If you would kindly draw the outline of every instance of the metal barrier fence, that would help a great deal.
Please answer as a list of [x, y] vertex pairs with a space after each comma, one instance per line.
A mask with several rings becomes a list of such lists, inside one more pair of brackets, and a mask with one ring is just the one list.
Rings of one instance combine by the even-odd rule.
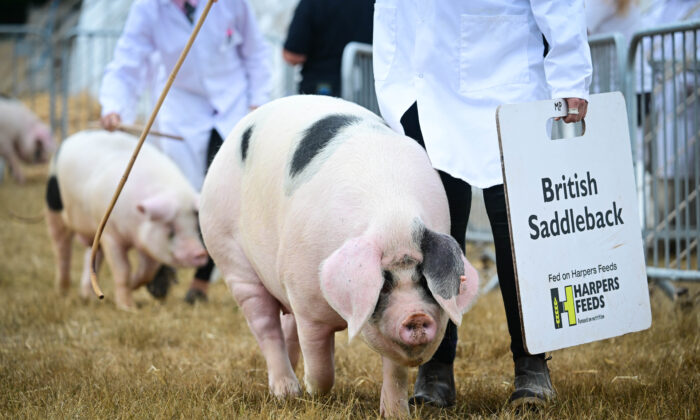
[[[700, 63], [698, 59], [700, 44], [700, 20], [647, 30], [635, 34], [631, 41], [627, 62], [628, 90], [637, 94], [627, 96], [631, 127], [638, 124], [639, 129], [632, 130], [632, 135], [638, 135], [639, 157], [641, 178], [637, 180], [644, 198], [642, 210], [643, 236], [647, 254], [648, 277], [675, 280], [700, 280], [700, 255], [698, 248], [700, 230], [700, 146], [697, 141], [700, 136]], [[647, 63], [651, 69], [651, 77], [645, 77], [644, 68]]]
[[44, 28], [21, 25], [0, 25], [0, 57], [4, 58], [0, 62], [0, 93], [20, 99], [44, 121], [49, 122], [52, 128], [56, 126], [56, 92], [54, 68], [54, 52], [51, 37], [51, 27]]
[[593, 67], [592, 80], [590, 90], [591, 94], [625, 90], [625, 61], [627, 56], [627, 52], [624, 37], [620, 34], [611, 34], [607, 35], [597, 35], [589, 38], [589, 43]]
[[372, 45], [356, 42], [352, 42], [347, 44], [343, 52], [341, 68], [341, 97], [347, 100], [358, 104], [378, 114], [380, 113], [375, 92], [372, 63]]
[[100, 108], [97, 100], [102, 76], [106, 66], [112, 58], [116, 44], [121, 31], [117, 30], [90, 30], [77, 28], [68, 32], [60, 41], [61, 62], [63, 63], [60, 81], [61, 111], [61, 123], [60, 128], [61, 138], [65, 138], [71, 134], [88, 127], [89, 122], [98, 120], [100, 115]]

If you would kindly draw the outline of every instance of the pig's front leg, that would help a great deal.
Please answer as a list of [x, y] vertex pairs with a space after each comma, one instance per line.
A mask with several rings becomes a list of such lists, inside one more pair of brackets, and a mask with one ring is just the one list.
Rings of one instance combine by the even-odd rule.
[[405, 417], [409, 415], [409, 410], [407, 397], [408, 389], [408, 375], [407, 368], [397, 364], [388, 358], [383, 357], [383, 381], [381, 393], [380, 410], [381, 415], [385, 417]]
[[304, 361], [304, 380], [307, 392], [314, 394], [327, 394], [331, 389], [334, 382], [334, 330], [327, 325], [322, 323], [296, 317], [300, 345]]
[[130, 284], [131, 290], [136, 289], [150, 282], [153, 279], [161, 264], [143, 252], [139, 251], [138, 253], [139, 259], [139, 263], [138, 268], [131, 277]]
[[121, 244], [111, 235], [103, 235], [101, 242], [101, 246], [108, 264], [110, 267], [115, 284], [115, 296], [117, 307], [128, 310], [133, 309], [133, 302], [131, 292], [129, 285], [130, 265], [127, 255], [127, 249]]

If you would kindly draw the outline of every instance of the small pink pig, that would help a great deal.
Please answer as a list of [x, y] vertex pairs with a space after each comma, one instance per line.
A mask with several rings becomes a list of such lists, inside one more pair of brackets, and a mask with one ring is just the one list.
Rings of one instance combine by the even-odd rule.
[[450, 221], [445, 191], [425, 152], [411, 139], [391, 131], [378, 116], [355, 104], [329, 97], [306, 95], [279, 99], [259, 108], [240, 121], [215, 157], [202, 188], [200, 219], [204, 241], [242, 310], [267, 362], [270, 391], [277, 397], [298, 395], [301, 388], [293, 370], [300, 350], [304, 358], [304, 381], [308, 393], [327, 393], [334, 383], [334, 333], [347, 328], [350, 340], [360, 333], [366, 343], [383, 357], [383, 379], [380, 410], [384, 416], [407, 415], [408, 368], [428, 361], [440, 344], [449, 317], [459, 326], [463, 314], [476, 296], [478, 277], [455, 240], [449, 236]]
[[24, 183], [24, 176], [21, 169], [20, 161], [29, 164], [43, 163], [47, 162], [55, 147], [49, 128], [40, 121], [38, 117], [18, 100], [0, 97], [0, 154], [7, 162], [12, 175], [18, 183]]
[[[105, 228], [100, 243], [100, 256], [103, 252], [113, 274], [117, 306], [130, 309], [133, 305], [131, 290], [150, 282], [161, 264], [188, 267], [200, 266], [206, 263], [207, 255], [199, 236], [197, 221], [198, 195], [173, 162], [154, 147], [145, 143]], [[136, 137], [119, 132], [83, 131], [68, 138], [62, 143], [52, 164], [46, 195], [48, 227], [57, 259], [57, 289], [65, 293], [69, 287], [71, 240], [75, 232], [86, 246], [91, 246], [94, 236], [136, 144]], [[89, 262], [91, 250], [85, 252], [84, 269], [81, 284], [82, 296], [87, 297], [92, 293], [89, 277]], [[126, 253], [131, 248], [138, 250], [139, 266], [133, 274]]]

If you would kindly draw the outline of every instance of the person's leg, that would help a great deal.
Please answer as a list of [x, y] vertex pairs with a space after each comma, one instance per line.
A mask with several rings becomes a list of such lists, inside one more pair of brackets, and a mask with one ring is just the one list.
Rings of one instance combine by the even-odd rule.
[[[445, 407], [453, 405], [456, 397], [453, 370], [453, 362], [455, 357], [458, 338], [456, 325], [449, 320], [445, 334], [440, 345], [430, 361], [420, 366], [414, 389], [414, 396], [409, 400], [409, 404], [424, 403]], [[451, 220], [451, 234], [463, 250], [465, 246], [465, 236], [471, 201], [471, 188], [469, 184], [442, 171], [438, 171], [447, 195]], [[412, 138], [425, 148], [418, 118], [417, 104], [414, 103], [401, 118], [401, 123], [407, 136]]]
[[553, 398], [554, 394], [544, 354], [529, 355], [524, 348], [516, 287], [510, 236], [505, 199], [504, 186], [500, 184], [483, 190], [484, 200], [493, 233], [496, 256], [497, 273], [506, 314], [508, 328], [511, 339], [511, 350], [515, 366], [515, 389], [510, 398], [510, 403], [517, 404], [530, 403]]
[[[211, 276], [214, 268], [214, 261], [209, 256], [207, 263], [196, 270], [193, 280], [185, 297], [187, 303], [193, 304], [197, 301], [206, 301], [208, 288]], [[206, 163], [206, 171], [208, 171], [210, 165], [223, 142], [222, 138], [216, 129], [212, 129], [207, 150]]]

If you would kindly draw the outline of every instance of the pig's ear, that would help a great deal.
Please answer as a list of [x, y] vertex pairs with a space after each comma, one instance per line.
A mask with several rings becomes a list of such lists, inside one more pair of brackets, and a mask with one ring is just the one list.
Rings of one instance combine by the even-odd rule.
[[381, 250], [372, 240], [365, 237], [357, 237], [347, 241], [321, 264], [320, 282], [323, 295], [332, 308], [348, 323], [349, 341], [354, 338], [372, 314], [377, 303], [384, 280], [381, 265]]
[[136, 207], [139, 212], [148, 216], [152, 221], [163, 221], [172, 220], [174, 217], [176, 212], [177, 204], [170, 195], [162, 193], [145, 199], [138, 203]]
[[423, 274], [426, 278], [429, 289], [436, 300], [455, 324], [459, 327], [463, 315], [476, 297], [478, 285], [478, 274], [471, 264], [465, 258], [459, 245], [451, 236], [434, 232], [425, 227], [421, 240], [421, 247], [423, 254]]

